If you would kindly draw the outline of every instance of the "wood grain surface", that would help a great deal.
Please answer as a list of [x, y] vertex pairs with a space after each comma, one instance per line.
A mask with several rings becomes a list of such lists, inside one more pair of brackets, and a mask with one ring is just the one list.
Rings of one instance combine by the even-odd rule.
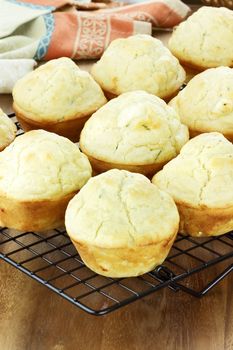
[[108, 315], [99, 317], [91, 316], [80, 310], [49, 290], [10, 266], [4, 262], [0, 262], [0, 269], [1, 284], [0, 289], [0, 350], [116, 350], [120, 349], [139, 350], [221, 350], [233, 350], [233, 274], [230, 275], [202, 299], [197, 299], [182, 292], [175, 293], [167, 289], [159, 291], [147, 297]]

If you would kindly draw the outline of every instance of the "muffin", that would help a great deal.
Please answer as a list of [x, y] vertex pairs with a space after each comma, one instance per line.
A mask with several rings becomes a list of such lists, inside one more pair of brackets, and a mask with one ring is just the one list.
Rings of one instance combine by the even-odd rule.
[[88, 72], [80, 70], [76, 64], [70, 58], [61, 58], [52, 60], [31, 72], [17, 82], [13, 90], [14, 109], [22, 128], [26, 131], [34, 129], [44, 129], [66, 137], [73, 141], [78, 141], [80, 132], [84, 124], [91, 114], [107, 102], [105, 97], [101, 89]]
[[203, 70], [220, 66], [233, 66], [233, 52], [232, 48], [233, 36], [233, 11], [223, 7], [219, 8], [211, 7], [202, 7], [193, 14], [185, 21], [179, 24], [174, 30], [168, 43], [168, 46], [171, 51], [179, 60], [183, 64], [199, 70]]
[[0, 151], [1, 151], [6, 147], [15, 139], [17, 130], [16, 126], [6, 114], [0, 109]]
[[92, 178], [69, 203], [65, 216], [65, 223], [67, 232], [85, 264], [96, 273], [106, 276], [119, 278], [124, 277], [138, 276], [152, 270], [158, 265], [162, 263], [167, 256], [178, 231], [179, 221], [179, 215], [174, 202], [168, 194], [160, 190], [141, 174], [136, 174], [121, 170], [114, 169]]
[[176, 93], [185, 80], [185, 72], [178, 61], [162, 43], [161, 41], [148, 35], [137, 35], [126, 38], [115, 39], [108, 47], [98, 62], [94, 64], [91, 73], [96, 81], [97, 81], [108, 96], [113, 97], [129, 91], [142, 90], [160, 97], [164, 99], [168, 99]]
[[141, 91], [133, 91], [122, 95], [110, 101], [96, 112], [92, 116], [85, 125], [80, 136], [80, 148], [88, 157], [94, 169], [97, 173], [114, 168], [123, 169], [134, 172], [138, 172], [151, 177], [157, 171], [161, 169], [163, 165], [178, 154], [181, 148], [189, 139], [187, 126], [182, 125], [176, 112], [161, 99], [151, 94]]
[[195, 76], [188, 84], [169, 104], [171, 106], [176, 110], [181, 119], [182, 123], [188, 126], [191, 138], [201, 133], [208, 132], [217, 131], [223, 134], [228, 139], [233, 142], [233, 69], [226, 67], [219, 67], [210, 69], [209, 69]]
[[0, 226], [4, 226], [15, 229], [25, 231], [42, 231], [58, 227], [64, 224], [64, 218], [65, 210], [69, 201], [79, 190], [91, 176], [91, 166], [86, 156], [81, 153], [76, 145], [67, 139], [52, 133], [42, 130], [34, 130], [16, 138], [13, 143], [0, 153]]
[[153, 177], [152, 182], [161, 189], [168, 192], [174, 199], [178, 208], [180, 216], [180, 232], [194, 236], [216, 236], [224, 234], [233, 229], [233, 146], [221, 133], [206, 133], [198, 136], [190, 140], [182, 149], [180, 155], [164, 166], [163, 170], [158, 173]]

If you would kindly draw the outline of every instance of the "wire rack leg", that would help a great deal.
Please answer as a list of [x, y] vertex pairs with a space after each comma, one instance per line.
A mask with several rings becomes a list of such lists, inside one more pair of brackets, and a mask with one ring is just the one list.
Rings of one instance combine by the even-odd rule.
[[203, 289], [199, 291], [196, 291], [192, 289], [178, 283], [175, 283], [177, 287], [178, 288], [183, 291], [196, 297], [200, 298], [207, 294], [207, 293], [228, 275], [232, 272], [233, 272], [233, 264], [228, 267], [221, 273], [212, 281]]

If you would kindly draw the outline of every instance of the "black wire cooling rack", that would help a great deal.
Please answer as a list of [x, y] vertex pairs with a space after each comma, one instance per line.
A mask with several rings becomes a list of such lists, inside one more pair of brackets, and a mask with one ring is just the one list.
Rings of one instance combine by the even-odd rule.
[[[0, 227], [0, 258], [39, 282], [80, 308], [93, 315], [103, 315], [108, 313], [163, 288], [167, 287], [176, 292], [181, 290], [194, 296], [199, 297], [203, 296], [233, 270], [233, 232], [218, 237], [196, 238], [185, 236], [179, 234], [168, 256], [163, 265], [159, 266], [153, 271], [140, 277], [116, 279], [104, 277], [96, 274], [87, 268], [82, 261], [64, 229], [57, 229], [43, 233], [31, 232], [20, 232]], [[18, 134], [22, 133], [17, 122]]]
[[[179, 235], [178, 236], [168, 257], [164, 263], [153, 271], [140, 277], [116, 279], [100, 276], [90, 270], [85, 266], [64, 230], [58, 229], [43, 233], [31, 232], [20, 233], [3, 227], [0, 231], [0, 257], [7, 262], [49, 288], [82, 309], [94, 315], [103, 315], [167, 286], [174, 291], [182, 290], [196, 296], [202, 296], [224, 277], [233, 270], [233, 233], [215, 238], [195, 238]], [[208, 268], [203, 280], [204, 286], [199, 290], [200, 286], [183, 285], [183, 279]], [[222, 273], [218, 276], [214, 275], [215, 270], [211, 272], [211, 267], [221, 263], [226, 263]]]

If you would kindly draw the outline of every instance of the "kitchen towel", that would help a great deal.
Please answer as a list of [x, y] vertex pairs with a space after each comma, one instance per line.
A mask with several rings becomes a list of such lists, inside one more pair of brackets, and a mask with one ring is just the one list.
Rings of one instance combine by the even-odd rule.
[[2, 94], [11, 93], [14, 86], [15, 82], [31, 71], [36, 67], [36, 62], [32, 59], [0, 59], [0, 94]]
[[[95, 58], [99, 58], [111, 41], [117, 38], [124, 37], [140, 33], [143, 34], [152, 34], [152, 27], [172, 27], [180, 22], [186, 17], [189, 12], [189, 7], [179, 0], [147, 0], [145, 1], [131, 0], [130, 4], [123, 2], [121, 7], [118, 3], [114, 3], [99, 10], [90, 11], [86, 10], [80, 10], [80, 8], [89, 8], [85, 4], [89, 3], [89, 0], [74, 1], [64, 0], [0, 0], [0, 59], [19, 58], [33, 58], [37, 60], [48, 60], [64, 56], [70, 57], [74, 59]], [[98, 8], [98, 3], [93, 8]]]

